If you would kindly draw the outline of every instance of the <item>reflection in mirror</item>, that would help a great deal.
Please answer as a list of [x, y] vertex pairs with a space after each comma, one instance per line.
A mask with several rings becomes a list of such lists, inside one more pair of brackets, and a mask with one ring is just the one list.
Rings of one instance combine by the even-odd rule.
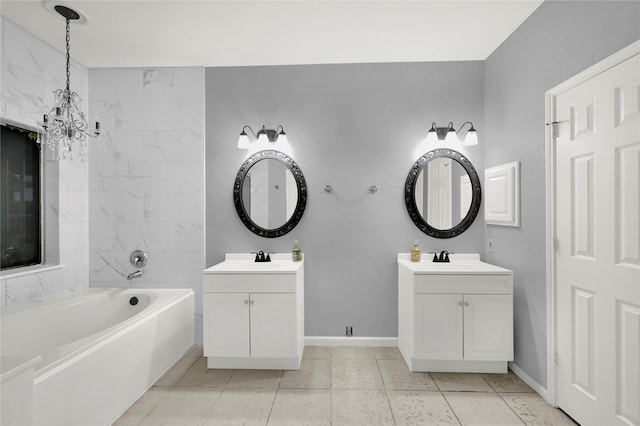
[[429, 152], [419, 158], [414, 164], [409, 173], [405, 186], [405, 201], [409, 215], [414, 223], [424, 232], [437, 238], [449, 238], [459, 235], [471, 225], [478, 213], [481, 200], [481, 191], [479, 179], [473, 166], [469, 160], [457, 151], [446, 149], [438, 149]]
[[471, 188], [469, 176], [461, 164], [450, 158], [442, 157], [433, 159], [424, 165], [417, 178], [415, 191], [416, 205], [419, 213], [434, 228], [444, 230], [449, 229], [458, 224], [465, 218], [471, 206]]
[[273, 150], [265, 150], [256, 153], [249, 157], [243, 164], [237, 174], [234, 185], [234, 202], [238, 215], [246, 227], [257, 235], [270, 238], [281, 236], [291, 231], [300, 220], [305, 209], [307, 193], [306, 184], [303, 174], [293, 159], [281, 152]]
[[283, 226], [293, 215], [297, 201], [297, 185], [290, 170], [280, 161], [273, 159], [264, 159], [257, 162], [249, 169], [242, 187], [242, 196], [245, 209], [252, 221], [257, 225], [266, 229], [274, 229]]

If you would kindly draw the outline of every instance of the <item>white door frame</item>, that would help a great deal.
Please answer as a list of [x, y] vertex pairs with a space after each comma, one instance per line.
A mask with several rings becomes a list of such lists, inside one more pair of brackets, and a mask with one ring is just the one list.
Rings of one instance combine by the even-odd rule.
[[555, 256], [556, 220], [555, 216], [556, 204], [555, 140], [553, 123], [555, 115], [555, 97], [568, 90], [588, 80], [622, 62], [640, 53], [640, 39], [587, 69], [563, 82], [546, 92], [545, 97], [545, 117], [547, 125], [545, 138], [546, 198], [546, 273], [547, 307], [546, 311], [547, 321], [547, 384], [546, 393], [540, 393], [550, 404], [557, 407], [557, 365], [555, 361], [555, 355], [557, 351], [557, 306], [556, 299], [557, 289]]

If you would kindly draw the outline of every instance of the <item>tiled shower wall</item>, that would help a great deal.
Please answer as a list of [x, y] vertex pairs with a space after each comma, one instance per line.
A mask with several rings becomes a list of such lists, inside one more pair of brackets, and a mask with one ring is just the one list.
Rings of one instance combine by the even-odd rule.
[[[89, 279], [91, 287], [193, 288], [196, 294], [196, 340], [201, 341], [201, 276], [204, 265], [204, 68], [194, 68], [124, 69], [93, 69], [89, 71], [91, 110], [99, 112], [104, 130], [102, 147], [91, 151], [89, 173], [89, 226], [90, 268]], [[142, 277], [129, 280], [124, 276], [136, 270], [129, 262], [130, 254], [138, 248], [148, 253], [148, 263]]]
[[[65, 266], [52, 270], [16, 275], [14, 270], [4, 271], [0, 280], [0, 306], [15, 308], [59, 296], [88, 286], [88, 163], [67, 161], [53, 162], [47, 161], [43, 188], [46, 197], [44, 202], [46, 243], [45, 263], [56, 265], [60, 264]], [[10, 21], [0, 17], [0, 39], [2, 65], [0, 81], [0, 117], [20, 125], [32, 128], [53, 105], [53, 91], [65, 86], [65, 55]], [[88, 70], [73, 60], [71, 66], [71, 89], [77, 92], [83, 100], [88, 99]], [[86, 115], [88, 105], [85, 101], [81, 106]]]

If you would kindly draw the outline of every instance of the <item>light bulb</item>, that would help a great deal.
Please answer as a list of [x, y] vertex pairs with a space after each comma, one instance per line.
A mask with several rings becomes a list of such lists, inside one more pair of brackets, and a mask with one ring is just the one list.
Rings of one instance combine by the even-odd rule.
[[278, 137], [277, 142], [281, 143], [283, 145], [288, 145], [289, 143], [288, 138], [285, 132], [283, 131], [281, 131], [278, 135]]
[[432, 125], [427, 134], [426, 142], [429, 143], [436, 143], [438, 139], [437, 131], [437, 127], [435, 122], [433, 122]]
[[243, 130], [239, 137], [237, 145], [237, 148], [242, 149], [249, 149], [250, 145], [250, 141], [247, 135]]
[[259, 132], [258, 139], [258, 143], [260, 143], [262, 145], [267, 145], [269, 141], [268, 137], [266, 133], [267, 132]]
[[436, 130], [432, 128], [432, 129], [429, 130], [427, 135], [426, 142], [430, 144], [432, 143], [436, 143], [438, 139]]
[[450, 127], [446, 134], [445, 141], [447, 143], [452, 143], [457, 142], [459, 141], [456, 134], [455, 129], [454, 131], [453, 127]]
[[467, 134], [464, 139], [464, 145], [467, 146], [471, 146], [476, 145], [478, 144], [478, 140], [476, 131], [472, 128]]

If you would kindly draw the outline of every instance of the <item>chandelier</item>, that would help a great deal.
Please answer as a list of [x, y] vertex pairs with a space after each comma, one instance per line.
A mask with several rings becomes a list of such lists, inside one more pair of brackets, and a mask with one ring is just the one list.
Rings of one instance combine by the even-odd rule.
[[80, 16], [76, 11], [61, 5], [56, 5], [54, 10], [66, 19], [66, 88], [54, 90], [55, 104], [48, 114], [44, 115], [42, 122], [37, 122], [40, 128], [39, 141], [49, 147], [55, 160], [63, 158], [73, 159], [72, 151], [76, 152], [83, 162], [86, 157], [88, 147], [87, 139], [97, 137], [100, 133], [100, 124], [97, 118], [93, 129], [89, 129], [89, 125], [80, 107], [81, 99], [77, 93], [70, 90], [70, 20], [79, 20]]

